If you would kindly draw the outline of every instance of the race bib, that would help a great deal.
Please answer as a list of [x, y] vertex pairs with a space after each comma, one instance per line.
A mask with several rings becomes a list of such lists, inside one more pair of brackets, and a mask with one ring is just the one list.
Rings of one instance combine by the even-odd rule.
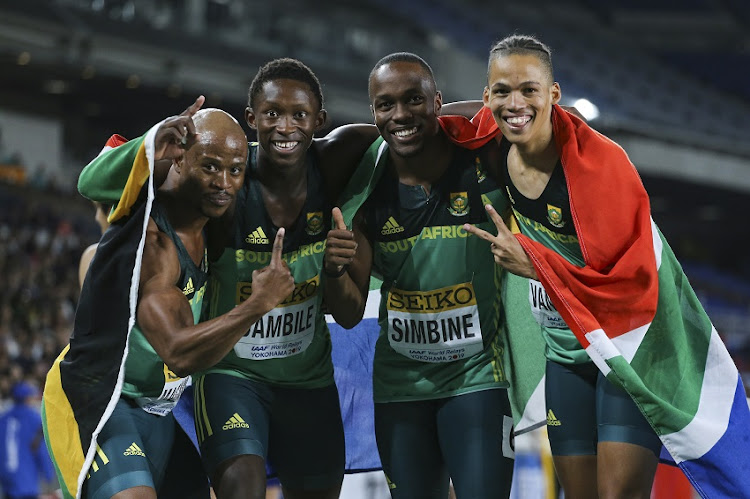
[[175, 406], [188, 383], [189, 377], [182, 378], [174, 374], [165, 363], [163, 367], [164, 379], [164, 386], [159, 397], [140, 397], [135, 400], [138, 405], [145, 411], [149, 413], [161, 416], [167, 415]]
[[569, 328], [553, 304], [546, 291], [540, 282], [535, 280], [529, 279], [529, 301], [532, 313], [535, 319], [541, 326], [553, 328]]
[[394, 288], [389, 292], [387, 304], [388, 337], [391, 347], [400, 354], [417, 361], [436, 363], [451, 362], [464, 359], [482, 351], [483, 347], [482, 335], [475, 293], [471, 283], [464, 283], [430, 291], [407, 291]]
[[[318, 309], [318, 299], [319, 275], [311, 279], [295, 285], [295, 289], [287, 299], [256, 322], [250, 328], [234, 347], [234, 351], [240, 358], [256, 360], [262, 360], [287, 357], [299, 354], [307, 349], [313, 340]], [[238, 283], [237, 291], [238, 297], [238, 302], [244, 301], [251, 293], [251, 283]]]

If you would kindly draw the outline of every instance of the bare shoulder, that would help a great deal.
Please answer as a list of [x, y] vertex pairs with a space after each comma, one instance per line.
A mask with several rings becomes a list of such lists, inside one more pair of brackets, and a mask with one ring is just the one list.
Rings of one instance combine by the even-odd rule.
[[147, 228], [143, 253], [143, 258], [141, 278], [149, 279], [157, 275], [163, 275], [176, 282], [179, 277], [180, 266], [178, 256], [177, 249], [170, 237], [159, 229], [153, 219], [149, 219], [149, 223]]
[[79, 265], [79, 282], [82, 287], [87, 272], [89, 267], [98, 247], [98, 243], [94, 243], [86, 248], [82, 254]]

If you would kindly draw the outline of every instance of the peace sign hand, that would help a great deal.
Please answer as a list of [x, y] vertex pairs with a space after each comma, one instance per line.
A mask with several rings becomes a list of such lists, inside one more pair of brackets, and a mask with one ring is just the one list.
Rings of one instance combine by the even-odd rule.
[[468, 232], [477, 236], [491, 243], [491, 248], [495, 263], [512, 273], [521, 276], [538, 280], [537, 273], [530, 259], [519, 242], [505, 224], [502, 218], [492, 206], [488, 204], [485, 208], [498, 231], [497, 235], [493, 235], [470, 224], [464, 224], [464, 229]]
[[184, 154], [185, 150], [189, 148], [195, 141], [197, 136], [195, 125], [192, 118], [201, 108], [205, 101], [205, 96], [199, 95], [195, 102], [179, 115], [168, 118], [164, 121], [157, 131], [155, 138], [155, 162], [164, 159], [169, 160], [180, 159]]

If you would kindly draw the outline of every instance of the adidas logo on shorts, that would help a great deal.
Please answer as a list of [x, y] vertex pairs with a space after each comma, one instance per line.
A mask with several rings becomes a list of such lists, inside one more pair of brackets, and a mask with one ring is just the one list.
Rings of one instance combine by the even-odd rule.
[[562, 425], [561, 421], [557, 419], [555, 415], [551, 409], [548, 410], [547, 419], [547, 425], [550, 426], [560, 426]]
[[136, 443], [132, 443], [124, 452], [123, 455], [128, 456], [137, 456], [146, 457], [144, 452], [141, 449]]
[[391, 216], [384, 225], [381, 230], [381, 235], [388, 235], [400, 233], [406, 230], [397, 222], [393, 216]]
[[234, 415], [228, 420], [226, 422], [222, 428], [224, 430], [228, 430], [240, 428], [249, 428], [249, 426], [238, 413], [234, 413]]

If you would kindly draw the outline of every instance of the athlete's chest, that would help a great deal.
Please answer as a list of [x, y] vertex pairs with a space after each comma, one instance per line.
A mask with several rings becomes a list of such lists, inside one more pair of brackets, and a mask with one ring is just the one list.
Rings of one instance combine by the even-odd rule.
[[406, 239], [420, 235], [425, 228], [461, 226], [465, 223], [475, 224], [487, 220], [483, 206], [488, 200], [487, 194], [497, 191], [497, 184], [486, 175], [482, 157], [478, 155], [463, 155], [460, 161], [454, 161], [441, 178], [427, 188], [422, 185], [408, 185], [399, 181], [394, 172], [387, 172], [376, 189], [365, 207], [368, 234], [373, 242], [385, 242]]

